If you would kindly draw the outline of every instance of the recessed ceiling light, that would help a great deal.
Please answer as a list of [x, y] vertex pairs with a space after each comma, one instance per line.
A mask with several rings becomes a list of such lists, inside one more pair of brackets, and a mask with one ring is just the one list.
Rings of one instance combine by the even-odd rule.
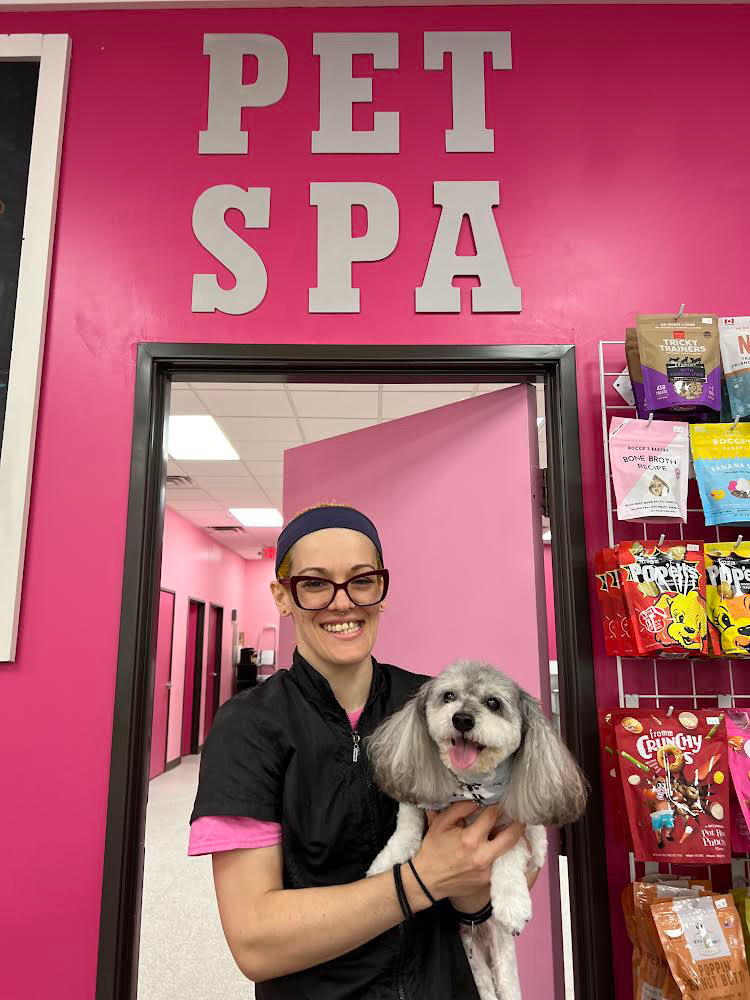
[[214, 419], [209, 415], [177, 415], [169, 417], [168, 438], [168, 451], [170, 456], [177, 461], [182, 460], [224, 461], [233, 460], [239, 461], [239, 456]]
[[274, 508], [230, 508], [229, 512], [242, 524], [249, 527], [281, 527], [283, 523], [283, 518], [279, 511]]

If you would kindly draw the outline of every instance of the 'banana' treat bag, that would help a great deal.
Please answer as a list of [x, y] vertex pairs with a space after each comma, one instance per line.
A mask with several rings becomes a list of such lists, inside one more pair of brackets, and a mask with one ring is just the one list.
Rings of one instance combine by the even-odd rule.
[[721, 378], [719, 337], [717, 316], [710, 314], [683, 315], [678, 318], [668, 314], [638, 315], [636, 322], [638, 345], [644, 387], [646, 411], [709, 411], [720, 412], [721, 400]]
[[689, 427], [694, 467], [704, 512], [706, 525], [741, 524], [750, 521], [750, 424], [738, 424], [717, 423], [713, 424], [694, 424]]

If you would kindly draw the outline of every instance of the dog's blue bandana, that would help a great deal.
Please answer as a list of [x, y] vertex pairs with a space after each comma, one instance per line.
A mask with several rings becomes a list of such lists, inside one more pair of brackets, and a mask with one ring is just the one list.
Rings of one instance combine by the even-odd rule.
[[454, 802], [472, 800], [480, 805], [489, 805], [502, 801], [507, 791], [510, 777], [511, 766], [509, 760], [505, 760], [492, 772], [482, 777], [478, 775], [478, 780], [474, 782], [463, 781], [456, 776], [457, 789], [444, 803], [423, 805], [420, 807], [432, 810], [441, 810]]

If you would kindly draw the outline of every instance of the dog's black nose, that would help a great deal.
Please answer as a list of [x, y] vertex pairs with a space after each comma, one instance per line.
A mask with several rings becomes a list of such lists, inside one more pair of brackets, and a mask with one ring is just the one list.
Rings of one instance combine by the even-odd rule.
[[456, 712], [452, 717], [453, 724], [457, 731], [464, 733], [469, 731], [474, 727], [475, 723], [474, 716], [467, 712]]

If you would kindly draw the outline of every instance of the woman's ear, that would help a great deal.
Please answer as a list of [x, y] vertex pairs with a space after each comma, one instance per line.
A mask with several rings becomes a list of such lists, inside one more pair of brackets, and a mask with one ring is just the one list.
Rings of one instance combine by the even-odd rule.
[[522, 741], [514, 756], [509, 788], [505, 806], [509, 817], [529, 825], [564, 825], [578, 819], [585, 809], [588, 792], [588, 784], [578, 765], [550, 722], [542, 713], [536, 700], [519, 688], [520, 709], [522, 718]]
[[288, 616], [292, 613], [291, 604], [291, 597], [287, 588], [274, 579], [270, 584], [270, 588], [274, 601], [279, 612], [283, 616]]
[[458, 788], [456, 781], [440, 760], [438, 750], [428, 731], [426, 716], [426, 707], [432, 682], [426, 682], [404, 707], [384, 721], [366, 741], [368, 757], [372, 765], [376, 782], [382, 791], [398, 802], [416, 805], [444, 804]]

